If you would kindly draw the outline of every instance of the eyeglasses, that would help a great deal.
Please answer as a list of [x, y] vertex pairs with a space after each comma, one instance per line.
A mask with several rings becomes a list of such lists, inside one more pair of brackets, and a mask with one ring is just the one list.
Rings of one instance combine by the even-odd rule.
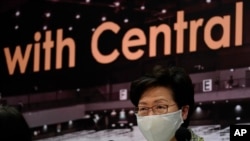
[[168, 113], [168, 107], [176, 105], [177, 104], [167, 105], [159, 104], [161, 105], [155, 105], [151, 107], [147, 107], [141, 106], [135, 108], [136, 113], [140, 116], [147, 116], [149, 112], [150, 109], [152, 109], [153, 113], [157, 115], [164, 114]]

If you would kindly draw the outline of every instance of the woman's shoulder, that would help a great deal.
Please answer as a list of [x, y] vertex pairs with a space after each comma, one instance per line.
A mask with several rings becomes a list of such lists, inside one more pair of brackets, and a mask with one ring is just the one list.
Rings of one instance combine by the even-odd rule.
[[191, 140], [189, 141], [204, 141], [204, 138], [200, 136], [195, 133], [190, 129], [189, 130], [191, 134]]

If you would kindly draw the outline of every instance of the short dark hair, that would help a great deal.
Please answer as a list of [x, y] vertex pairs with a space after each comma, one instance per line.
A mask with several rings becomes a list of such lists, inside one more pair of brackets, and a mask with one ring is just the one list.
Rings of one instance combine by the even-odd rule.
[[1, 106], [0, 104], [0, 140], [3, 141], [19, 140], [26, 141], [30, 141], [32, 140], [32, 136], [30, 130], [30, 129], [26, 121], [21, 112], [18, 111], [15, 107], [9, 106]]
[[133, 81], [132, 82], [130, 86], [130, 99], [132, 103], [136, 106], [137, 106], [142, 94], [147, 90], [150, 88], [154, 87], [161, 86], [171, 89], [173, 92], [173, 98], [174, 100], [177, 104], [180, 109], [182, 106], [189, 105], [189, 111], [187, 119], [186, 119], [182, 125], [183, 127], [187, 127], [189, 124], [190, 117], [193, 111], [194, 107], [194, 89], [192, 81], [190, 77], [186, 71], [183, 68], [174, 66], [175, 67], [164, 68], [160, 66], [158, 66], [154, 68], [152, 73], [146, 74], [143, 76]]

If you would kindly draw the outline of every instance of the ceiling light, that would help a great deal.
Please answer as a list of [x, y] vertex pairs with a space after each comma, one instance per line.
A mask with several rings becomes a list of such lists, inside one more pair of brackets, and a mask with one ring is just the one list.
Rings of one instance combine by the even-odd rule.
[[80, 88], [77, 88], [76, 91], [79, 92], [80, 92]]
[[104, 15], [101, 20], [104, 21], [106, 21], [106, 17]]
[[15, 15], [16, 17], [20, 16], [20, 11], [16, 11]]
[[196, 111], [195, 109], [196, 113], [201, 113], [202, 111], [201, 107], [197, 106], [199, 107], [196, 107]]
[[128, 23], [130, 21], [127, 19], [128, 18], [124, 19], [124, 23]]
[[46, 132], [48, 128], [48, 126], [47, 125], [43, 125], [43, 131]]
[[73, 121], [71, 120], [69, 120], [68, 123], [69, 126], [72, 126], [73, 125]]
[[34, 136], [37, 136], [38, 134], [37, 130], [36, 132], [35, 130], [33, 133]]
[[241, 120], [241, 117], [236, 117], [237, 122], [239, 120]]
[[51, 15], [50, 11], [49, 13], [48, 11], [46, 14], [45, 12], [45, 17], [49, 18]]
[[80, 19], [80, 14], [78, 14], [74, 17], [77, 19]]
[[43, 27], [43, 30], [47, 30], [47, 26], [45, 24]]
[[146, 9], [145, 8], [145, 6], [143, 5], [139, 8], [142, 10]]
[[167, 12], [167, 10], [166, 9], [162, 9], [161, 13], [163, 13], [163, 14]]
[[61, 124], [58, 124], [57, 127], [57, 133], [60, 133], [61, 131]]
[[206, 3], [211, 3], [212, 0], [206, 0]]
[[117, 8], [118, 7], [120, 6], [120, 2], [114, 2], [114, 4]]
[[115, 116], [117, 114], [115, 110], [112, 110], [111, 115], [111, 116]]
[[84, 117], [85, 119], [89, 119], [91, 116], [88, 114], [87, 113]]
[[67, 29], [70, 31], [74, 30], [73, 29], [73, 27], [71, 26]]
[[18, 25], [15, 25], [14, 29], [16, 30], [20, 27]]
[[130, 115], [133, 115], [134, 113], [133, 109], [132, 111], [131, 109], [129, 112]]
[[242, 110], [242, 109], [241, 105], [236, 105], [235, 108], [236, 113], [237, 112], [241, 112]]

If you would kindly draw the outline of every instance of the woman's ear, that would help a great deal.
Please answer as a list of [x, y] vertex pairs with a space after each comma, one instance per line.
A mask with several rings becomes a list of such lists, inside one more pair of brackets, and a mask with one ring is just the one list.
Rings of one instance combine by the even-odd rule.
[[189, 106], [190, 105], [186, 105], [182, 107], [182, 116], [183, 120], [186, 120], [187, 116], [188, 116]]

